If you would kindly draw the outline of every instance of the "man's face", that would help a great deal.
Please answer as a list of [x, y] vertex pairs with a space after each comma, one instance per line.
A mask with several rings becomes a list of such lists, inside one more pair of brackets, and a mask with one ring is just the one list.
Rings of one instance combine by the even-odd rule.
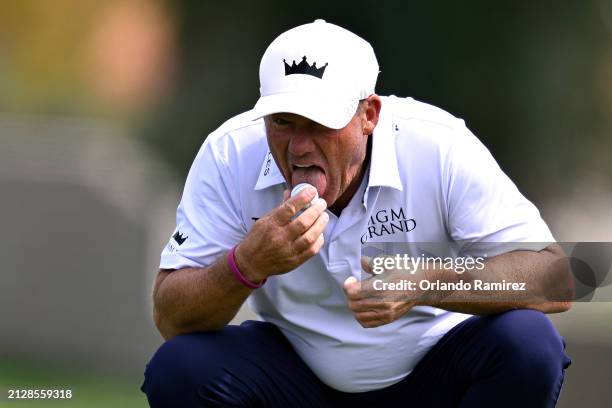
[[326, 127], [299, 115], [288, 113], [273, 114], [265, 117], [268, 143], [276, 163], [291, 187], [304, 182], [315, 186], [320, 196], [331, 206], [346, 193], [352, 195], [357, 186], [366, 155], [367, 139], [375, 125], [368, 116], [368, 110], [360, 107], [346, 127], [337, 130]]

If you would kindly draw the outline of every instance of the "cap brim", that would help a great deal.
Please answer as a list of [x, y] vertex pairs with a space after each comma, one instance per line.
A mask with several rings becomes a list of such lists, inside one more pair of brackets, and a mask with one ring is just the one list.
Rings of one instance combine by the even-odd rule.
[[354, 115], [358, 105], [358, 100], [351, 100], [332, 98], [326, 98], [319, 95], [314, 95], [290, 93], [280, 93], [260, 97], [253, 110], [256, 119], [268, 115], [276, 113], [293, 113], [307, 118], [329, 128], [336, 129], [340, 129], [346, 126]]

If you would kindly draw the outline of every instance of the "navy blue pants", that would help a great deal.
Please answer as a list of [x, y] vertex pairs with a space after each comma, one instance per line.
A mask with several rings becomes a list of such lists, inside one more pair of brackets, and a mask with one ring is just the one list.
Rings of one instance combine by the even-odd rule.
[[334, 407], [338, 406], [361, 407], [552, 407], [556, 403], [570, 359], [565, 353], [563, 340], [545, 315], [534, 310], [516, 310], [496, 315], [472, 317], [453, 328], [432, 348], [405, 379], [387, 388], [363, 393], [346, 393], [335, 390], [322, 383], [299, 357], [282, 333], [271, 323], [248, 321], [239, 326], [228, 326], [217, 332], [203, 332], [177, 336], [162, 345], [147, 366], [142, 391], [146, 393], [150, 405], [155, 408], [168, 407]]

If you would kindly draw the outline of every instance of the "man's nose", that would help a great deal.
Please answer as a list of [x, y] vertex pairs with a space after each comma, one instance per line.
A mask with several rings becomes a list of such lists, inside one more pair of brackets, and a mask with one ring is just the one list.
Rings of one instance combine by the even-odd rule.
[[306, 132], [295, 132], [291, 137], [289, 144], [289, 153], [295, 156], [302, 156], [310, 153], [315, 150], [315, 146], [312, 135]]

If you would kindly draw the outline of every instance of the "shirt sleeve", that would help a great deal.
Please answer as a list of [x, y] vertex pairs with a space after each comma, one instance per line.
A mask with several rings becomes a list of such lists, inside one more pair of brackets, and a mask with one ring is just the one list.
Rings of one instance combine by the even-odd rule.
[[[448, 153], [445, 178], [447, 189], [448, 231], [454, 240], [464, 244], [466, 250], [471, 246], [476, 248], [478, 243], [487, 243], [489, 255], [493, 252], [501, 253], [511, 249], [526, 249], [539, 250], [549, 245], [554, 239], [548, 227], [533, 204], [521, 194], [516, 186], [502, 170], [486, 147], [465, 127], [465, 132], [454, 141]], [[526, 243], [517, 247], [516, 243]]]
[[215, 262], [221, 255], [239, 242], [246, 235], [246, 228], [240, 214], [239, 195], [235, 176], [229, 166], [229, 148], [225, 148], [220, 151], [207, 139], [199, 152], [189, 172], [178, 209], [176, 218], [177, 226], [161, 254], [160, 269], [178, 269], [186, 267], [205, 267]]

